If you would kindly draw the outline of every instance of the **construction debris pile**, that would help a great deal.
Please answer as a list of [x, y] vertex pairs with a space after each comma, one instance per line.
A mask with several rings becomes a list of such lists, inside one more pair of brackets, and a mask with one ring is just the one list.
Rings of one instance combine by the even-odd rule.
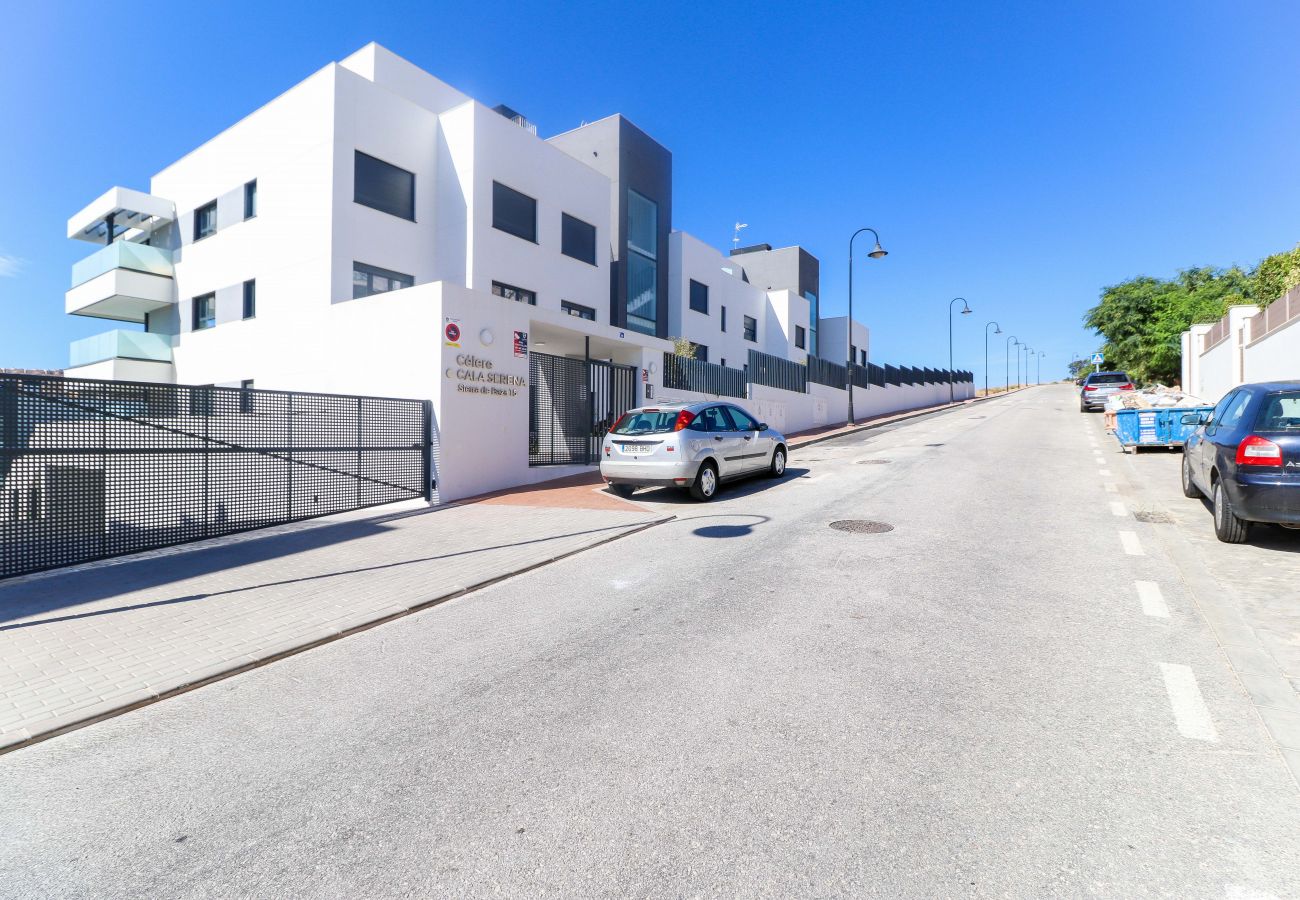
[[1107, 399], [1106, 411], [1112, 413], [1120, 409], [1150, 409], [1182, 407], [1196, 407], [1209, 405], [1203, 400], [1175, 388], [1168, 388], [1162, 385], [1157, 384], [1140, 390], [1124, 391], [1117, 391]]

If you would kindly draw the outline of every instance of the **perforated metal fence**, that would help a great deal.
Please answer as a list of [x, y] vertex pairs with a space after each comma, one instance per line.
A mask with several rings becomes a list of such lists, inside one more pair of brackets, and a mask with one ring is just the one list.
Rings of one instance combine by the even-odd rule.
[[746, 394], [746, 371], [680, 356], [670, 353], [664, 353], [663, 387], [667, 389], [686, 390], [729, 397], [744, 398]]
[[403, 500], [432, 496], [435, 446], [431, 407], [427, 401], [358, 396], [9, 375], [0, 375], [0, 578]]
[[534, 351], [530, 353], [529, 462], [531, 466], [576, 464], [586, 465], [598, 462], [601, 441], [613, 422], [636, 403], [636, 368], [594, 360], [553, 356]]
[[747, 372], [750, 383], [801, 393], [807, 393], [808, 370], [806, 366], [794, 361], [750, 349], [748, 353], [748, 361]]

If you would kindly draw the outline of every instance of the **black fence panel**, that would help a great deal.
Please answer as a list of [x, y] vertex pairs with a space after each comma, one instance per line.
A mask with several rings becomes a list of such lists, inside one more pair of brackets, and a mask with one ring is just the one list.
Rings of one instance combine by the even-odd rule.
[[807, 378], [809, 382], [841, 389], [845, 389], [847, 381], [846, 367], [818, 357], [809, 356], [807, 362]]
[[868, 363], [868, 380], [870, 385], [882, 387], [886, 385], [884, 368], [880, 365]]
[[807, 393], [807, 367], [797, 362], [750, 349], [748, 353], [747, 376], [751, 384], [762, 385], [799, 393]]
[[432, 496], [435, 446], [430, 403], [417, 400], [0, 374], [0, 578], [398, 501]]
[[853, 365], [851, 371], [852, 382], [855, 387], [866, 389], [870, 388], [869, 371], [865, 366]]
[[589, 465], [598, 461], [602, 439], [617, 418], [636, 404], [637, 371], [632, 367], [594, 360], [554, 356], [533, 351], [529, 355], [530, 376], [529, 437], [529, 466], [560, 465]]
[[667, 389], [686, 390], [703, 393], [740, 398], [746, 397], [746, 373], [741, 370], [680, 356], [665, 352], [664, 357], [663, 388]]
[[888, 385], [901, 385], [899, 368], [887, 364], [884, 366], [885, 376], [885, 383]]

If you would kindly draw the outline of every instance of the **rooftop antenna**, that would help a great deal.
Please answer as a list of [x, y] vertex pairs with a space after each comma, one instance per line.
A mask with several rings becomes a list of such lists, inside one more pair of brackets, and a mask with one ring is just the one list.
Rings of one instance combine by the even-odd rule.
[[736, 222], [734, 227], [733, 244], [733, 248], [738, 248], [740, 241], [740, 230], [746, 228], [749, 226], [745, 223]]

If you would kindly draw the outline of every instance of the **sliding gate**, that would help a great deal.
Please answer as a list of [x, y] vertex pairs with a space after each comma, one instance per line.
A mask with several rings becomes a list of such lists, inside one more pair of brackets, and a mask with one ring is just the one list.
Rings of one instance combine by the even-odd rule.
[[534, 351], [529, 353], [530, 367], [529, 462], [530, 466], [573, 464], [595, 464], [599, 458], [601, 440], [617, 418], [635, 404], [637, 370], [633, 367], [601, 361], [552, 356]]

